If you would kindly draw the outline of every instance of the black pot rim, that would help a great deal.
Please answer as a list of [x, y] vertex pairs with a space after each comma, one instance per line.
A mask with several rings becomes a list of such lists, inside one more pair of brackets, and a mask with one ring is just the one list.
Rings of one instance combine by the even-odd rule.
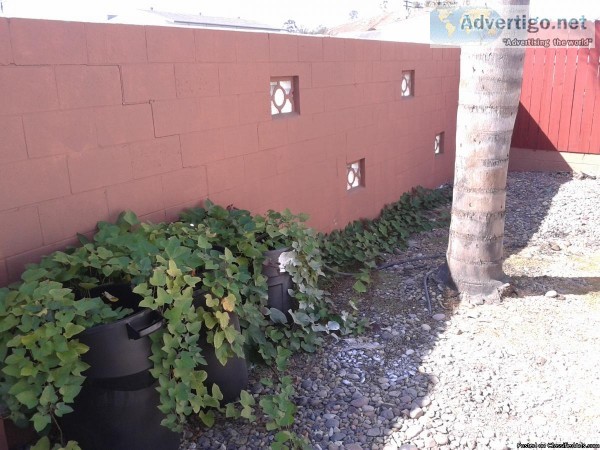
[[91, 336], [100, 332], [105, 332], [114, 328], [120, 328], [126, 325], [143, 317], [154, 314], [153, 310], [145, 308], [116, 321], [103, 324], [99, 324], [85, 330], [79, 335]]

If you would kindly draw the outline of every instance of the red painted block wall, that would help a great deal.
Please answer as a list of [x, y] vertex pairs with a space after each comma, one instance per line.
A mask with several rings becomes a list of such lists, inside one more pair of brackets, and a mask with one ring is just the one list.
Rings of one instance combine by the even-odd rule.
[[566, 49], [558, 48], [528, 48], [526, 53], [520, 104], [513, 134], [512, 146], [518, 148], [588, 154], [600, 154], [600, 21], [590, 22], [589, 26], [595, 26], [595, 47]]
[[[447, 49], [432, 49], [427, 45], [215, 30], [12, 19], [0, 19], [0, 286], [17, 279], [25, 264], [75, 242], [76, 233], [90, 233], [99, 220], [114, 220], [123, 209], [132, 209], [144, 220], [158, 221], [173, 220], [182, 209], [199, 204], [205, 199], [258, 212], [286, 208], [311, 214], [310, 224], [323, 232], [338, 228], [357, 218], [376, 216], [382, 207], [416, 185], [433, 187], [452, 179], [459, 72], [459, 51]], [[270, 77], [298, 76], [300, 113], [281, 117], [271, 117], [269, 87]], [[365, 158], [365, 187], [346, 191], [347, 164]], [[415, 97], [401, 98], [402, 71], [415, 71]], [[444, 131], [444, 154], [434, 155], [435, 135]]]

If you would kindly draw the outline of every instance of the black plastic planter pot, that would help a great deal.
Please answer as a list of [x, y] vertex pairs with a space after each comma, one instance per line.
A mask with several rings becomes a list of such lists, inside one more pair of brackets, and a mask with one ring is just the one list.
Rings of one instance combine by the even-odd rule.
[[0, 450], [14, 450], [28, 448], [28, 446], [37, 440], [38, 436], [32, 426], [28, 426], [24, 428], [17, 427], [8, 417], [8, 411], [0, 403]]
[[90, 379], [98, 379], [115, 378], [133, 375], [151, 368], [153, 363], [148, 359], [151, 355], [151, 342], [148, 336], [162, 328], [163, 324], [163, 319], [160, 313], [147, 309], [138, 307], [142, 297], [132, 292], [131, 287], [125, 284], [96, 287], [89, 292], [92, 297], [101, 296], [103, 292], [107, 292], [120, 300], [113, 305], [132, 308], [135, 312], [127, 317], [112, 323], [96, 326], [86, 330], [79, 335], [79, 340], [91, 349], [82, 356], [83, 361], [91, 366], [84, 374]]
[[178, 449], [181, 437], [160, 424], [164, 416], [157, 407], [160, 401], [159, 394], [156, 390], [157, 383], [147, 370], [140, 374], [115, 380], [94, 380], [87, 383], [77, 397], [73, 406], [74, 412], [63, 417], [61, 421], [66, 438], [78, 441], [83, 450], [141, 450], [156, 449], [165, 450]]
[[[240, 395], [241, 391], [247, 387], [248, 383], [248, 373], [247, 364], [245, 359], [237, 356], [230, 357], [224, 366], [220, 363], [216, 356], [214, 345], [207, 343], [205, 331], [201, 329], [199, 343], [202, 353], [207, 363], [206, 366], [202, 365], [196, 369], [203, 370], [207, 373], [206, 385], [210, 392], [213, 384], [217, 384], [223, 395], [223, 404], [235, 401]], [[198, 290], [194, 292], [194, 305], [197, 307], [201, 306], [206, 307], [204, 294], [205, 292]], [[232, 323], [238, 332], [240, 331], [239, 319], [236, 313], [228, 313]]]
[[289, 248], [281, 248], [264, 252], [265, 261], [263, 264], [262, 274], [267, 277], [268, 293], [268, 307], [277, 309], [285, 314], [289, 321], [291, 320], [288, 310], [294, 310], [298, 308], [298, 302], [289, 294], [288, 290], [293, 288], [293, 283], [292, 278], [289, 273], [281, 271], [279, 262], [279, 258], [281, 254], [289, 250]]
[[60, 420], [66, 438], [78, 441], [83, 450], [144, 450], [148, 449], [175, 450], [179, 447], [180, 436], [159, 424], [166, 417], [159, 411], [160, 398], [156, 388], [156, 381], [148, 371], [152, 367], [150, 335], [163, 327], [163, 319], [160, 313], [139, 307], [142, 297], [132, 292], [129, 284], [101, 286], [89, 292], [93, 296], [101, 296], [105, 291], [120, 300], [113, 305], [133, 308], [134, 314], [112, 323], [97, 326], [84, 331], [77, 338], [90, 348], [81, 358], [91, 366], [83, 373], [86, 377], [83, 387], [73, 406], [74, 411]]

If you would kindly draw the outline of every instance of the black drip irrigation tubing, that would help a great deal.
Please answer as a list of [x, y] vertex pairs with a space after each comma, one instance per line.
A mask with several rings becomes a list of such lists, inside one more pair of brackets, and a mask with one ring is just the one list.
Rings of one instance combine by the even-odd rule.
[[424, 291], [427, 302], [428, 311], [431, 316], [432, 313], [432, 309], [430, 295], [429, 293], [428, 280], [429, 277], [435, 270], [436, 269], [428, 271], [424, 277]]
[[[376, 270], [383, 270], [391, 267], [418, 261], [437, 259], [445, 257], [445, 254], [436, 254], [434, 255], [430, 255], [417, 257], [406, 259], [399, 261], [395, 261], [383, 264], [375, 267]], [[432, 314], [432, 309], [430, 295], [429, 296], [428, 280], [429, 276], [435, 272], [435, 268], [426, 274], [424, 278], [424, 288], [429, 314]], [[326, 269], [338, 275], [347, 276], [357, 276], [362, 274], [356, 273], [341, 272], [326, 265], [323, 265]]]
[[[396, 261], [389, 262], [375, 267], [376, 270], [383, 270], [395, 266], [426, 260], [445, 258], [446, 254], [438, 254], [422, 256]], [[428, 311], [431, 316], [432, 310], [431, 300], [429, 292], [428, 281], [429, 278], [437, 269], [432, 269], [425, 274], [423, 282], [424, 291], [427, 303]], [[362, 275], [359, 273], [351, 273], [338, 271], [326, 265], [323, 265], [326, 269], [338, 275], [347, 276], [355, 276]], [[504, 246], [507, 248], [525, 248], [529, 243], [515, 243]]]
[[[384, 265], [377, 266], [377, 270], [382, 270], [391, 267], [403, 264], [420, 261], [436, 259], [445, 258], [446, 254], [434, 254], [436, 255], [431, 255], [412, 258], [400, 261], [395, 261], [383, 264]], [[431, 300], [429, 292], [428, 281], [429, 277], [436, 271], [436, 269], [432, 269], [425, 274], [423, 282], [424, 291], [427, 303], [428, 312], [431, 316], [432, 310]]]

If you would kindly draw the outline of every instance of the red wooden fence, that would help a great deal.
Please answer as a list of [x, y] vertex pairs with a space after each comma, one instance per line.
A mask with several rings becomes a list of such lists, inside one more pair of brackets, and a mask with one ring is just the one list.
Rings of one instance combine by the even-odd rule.
[[600, 154], [600, 22], [595, 21], [596, 48], [567, 49], [551, 48], [553, 49], [529, 48], [526, 53], [521, 98], [513, 135], [512, 147], [545, 150], [555, 150], [576, 153], [589, 153]]

